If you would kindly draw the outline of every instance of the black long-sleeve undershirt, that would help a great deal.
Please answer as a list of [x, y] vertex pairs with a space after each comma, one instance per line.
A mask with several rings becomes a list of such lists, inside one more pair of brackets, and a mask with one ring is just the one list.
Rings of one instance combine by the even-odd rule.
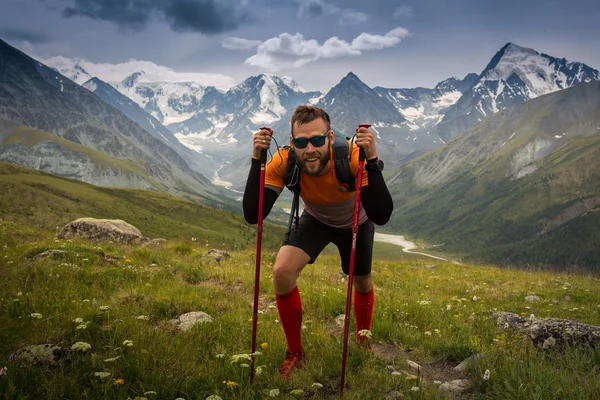
[[[369, 219], [378, 225], [383, 225], [388, 222], [393, 210], [393, 202], [390, 194], [382, 174], [380, 171], [369, 171], [368, 178], [369, 184], [361, 188], [361, 202]], [[249, 173], [243, 197], [243, 205], [244, 217], [247, 222], [251, 224], [258, 224], [259, 185], [260, 187], [260, 160], [252, 159]], [[263, 219], [267, 217], [279, 195], [277, 192], [269, 188], [265, 188], [264, 194], [263, 211]]]

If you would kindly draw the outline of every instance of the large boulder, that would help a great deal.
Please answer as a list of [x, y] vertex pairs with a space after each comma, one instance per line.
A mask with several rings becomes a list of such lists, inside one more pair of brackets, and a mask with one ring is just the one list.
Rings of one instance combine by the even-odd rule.
[[536, 346], [541, 346], [545, 348], [551, 347], [555, 344], [562, 344], [566, 343], [570, 345], [578, 344], [596, 347], [600, 344], [600, 326], [591, 325], [570, 320], [566, 320], [558, 318], [535, 318], [533, 315], [528, 318], [522, 317], [514, 313], [497, 311], [493, 313], [497, 324], [500, 329], [517, 331], [528, 336]]
[[186, 332], [198, 324], [207, 323], [213, 322], [213, 318], [208, 314], [204, 312], [200, 311], [194, 311], [196, 312], [191, 312], [180, 315], [177, 319], [172, 319], [171, 322], [175, 325], [177, 329], [181, 331]]
[[108, 241], [131, 243], [139, 243], [147, 240], [142, 234], [138, 228], [122, 220], [116, 219], [106, 219], [80, 218], [66, 225], [57, 236], [60, 239], [83, 238], [91, 240]]

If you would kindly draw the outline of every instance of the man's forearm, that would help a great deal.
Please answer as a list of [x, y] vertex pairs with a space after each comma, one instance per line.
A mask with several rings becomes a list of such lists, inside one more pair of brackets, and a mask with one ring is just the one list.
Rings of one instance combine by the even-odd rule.
[[[247, 222], [251, 224], [255, 224], [258, 223], [258, 210], [260, 190], [260, 160], [252, 158], [251, 165], [243, 197], [243, 205], [244, 217]], [[265, 188], [263, 206], [263, 218], [266, 218], [270, 212], [278, 196], [276, 192], [268, 188]]]
[[368, 217], [377, 225], [383, 225], [389, 221], [393, 208], [393, 202], [390, 194], [382, 174], [380, 171], [369, 171], [368, 179], [369, 184], [361, 189], [361, 201]]

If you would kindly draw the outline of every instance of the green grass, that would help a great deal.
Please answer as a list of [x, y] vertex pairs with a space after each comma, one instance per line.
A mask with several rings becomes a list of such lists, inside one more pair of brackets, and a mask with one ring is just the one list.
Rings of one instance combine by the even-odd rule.
[[[100, 188], [4, 164], [0, 174], [1, 197], [0, 204], [0, 368], [7, 366], [7, 376], [0, 376], [0, 399], [123, 399], [141, 397], [152, 399], [205, 399], [213, 394], [225, 399], [260, 399], [279, 389], [279, 398], [292, 398], [292, 390], [304, 390], [304, 398], [337, 399], [341, 369], [342, 331], [334, 319], [344, 313], [347, 283], [341, 274], [338, 252], [330, 248], [302, 273], [299, 283], [304, 308], [303, 337], [309, 362], [291, 380], [283, 382], [276, 377], [286, 346], [274, 299], [272, 269], [283, 228], [266, 224], [261, 267], [258, 345], [266, 343], [256, 361], [263, 371], [251, 384], [244, 362], [232, 362], [232, 356], [251, 352], [251, 321], [255, 271], [254, 228], [245, 224], [239, 215], [207, 208], [160, 193]], [[543, 351], [533, 348], [525, 338], [497, 331], [490, 313], [496, 309], [527, 316], [565, 318], [600, 326], [600, 279], [587, 275], [518, 270], [470, 264], [459, 265], [402, 253], [400, 247], [377, 243], [373, 266], [376, 300], [372, 331], [375, 350], [373, 356], [355, 345], [351, 332], [344, 398], [351, 399], [381, 399], [398, 390], [408, 399], [440, 399], [433, 380], [458, 378], [452, 368], [468, 356], [479, 352], [483, 357], [462, 376], [472, 378], [476, 386], [465, 399], [594, 399], [600, 391], [600, 350], [574, 346]], [[139, 227], [147, 236], [168, 238], [163, 248], [55, 238], [56, 227], [80, 216], [121, 218]], [[54, 344], [69, 349], [77, 342], [89, 343], [91, 351], [71, 354], [69, 360], [52, 367], [29, 366], [22, 360], [10, 361], [10, 355], [27, 345]], [[185, 333], [175, 331], [169, 320], [189, 311], [204, 311], [213, 317], [213, 322], [200, 325]], [[415, 380], [389, 373], [388, 366], [407, 371], [407, 358], [425, 367], [425, 375]], [[206, 253], [212, 248], [228, 250], [232, 258], [218, 262]], [[51, 248], [67, 252], [54, 258], [33, 260], [34, 256]], [[532, 293], [540, 297], [539, 303], [528, 303], [523, 299]], [[85, 328], [77, 329], [76, 317], [84, 320]], [[490, 380], [483, 380], [484, 370], [490, 370]], [[95, 376], [97, 372], [109, 373], [106, 379]], [[122, 344], [127, 340], [134, 342], [132, 347]], [[311, 386], [318, 381], [323, 389]]]
[[[82, 217], [122, 219], [138, 227], [147, 238], [193, 238], [205, 245], [236, 249], [249, 247], [253, 248], [256, 244], [256, 228], [245, 223], [241, 215], [230, 211], [219, 210], [181, 199], [168, 194], [148, 191], [99, 187], [73, 180], [63, 178], [5, 163], [0, 163], [0, 215], [19, 222], [45, 228], [45, 231], [35, 231], [29, 239], [47, 238], [50, 232], [54, 232], [73, 220]], [[280, 243], [284, 228], [264, 223], [270, 227], [262, 237], [265, 248], [275, 249]]]
[[[0, 398], [59, 398], [122, 399], [156, 391], [156, 398], [204, 399], [213, 394], [232, 399], [265, 398], [265, 391], [280, 389], [281, 398], [289, 398], [292, 390], [303, 389], [309, 398], [337, 398], [341, 361], [341, 331], [333, 320], [344, 311], [346, 283], [341, 279], [338, 255], [325, 254], [305, 270], [298, 281], [305, 312], [303, 336], [309, 362], [291, 381], [283, 382], [275, 377], [286, 348], [276, 309], [271, 280], [275, 251], [263, 252], [260, 291], [261, 303], [257, 338], [258, 344], [267, 343], [256, 363], [266, 367], [251, 385], [247, 368], [231, 362], [231, 355], [250, 352], [252, 304], [255, 260], [253, 251], [232, 251], [232, 259], [219, 262], [208, 256], [202, 243], [172, 239], [164, 248], [144, 249], [137, 246], [48, 239], [34, 243], [15, 240], [24, 228], [4, 218], [0, 223], [0, 242], [13, 244], [0, 249], [0, 361], [9, 368], [7, 376], [0, 379]], [[410, 392], [415, 383], [389, 373], [387, 364], [404, 371], [407, 358], [434, 369], [437, 364], [455, 365], [473, 353], [482, 353], [484, 357], [467, 372], [478, 387], [468, 398], [550, 398], [571, 399], [592, 398], [599, 390], [600, 354], [592, 349], [574, 347], [550, 352], [533, 349], [524, 338], [498, 333], [489, 314], [495, 309], [529, 315], [572, 319], [600, 325], [600, 280], [586, 276], [509, 270], [488, 266], [461, 266], [437, 261], [376, 259], [372, 268], [377, 292], [373, 331], [375, 345], [398, 344], [404, 349], [388, 360], [367, 354], [350, 341], [345, 397], [350, 399], [383, 398], [393, 391], [402, 391], [407, 398], [439, 398], [433, 385], [422, 383], [420, 392]], [[70, 362], [47, 368], [8, 361], [10, 355], [26, 345], [51, 343], [67, 348], [79, 341], [91, 344], [90, 353], [73, 355]], [[198, 326], [186, 333], [175, 332], [169, 321], [184, 312], [203, 311], [214, 317], [213, 323]], [[32, 256], [48, 248], [64, 249], [68, 254], [59, 258], [32, 261]], [[540, 303], [526, 303], [524, 297], [533, 293], [541, 298]], [[108, 264], [97, 252], [101, 250], [118, 260]], [[77, 329], [76, 317], [86, 322], [86, 329]], [[109, 372], [105, 381], [93, 375], [97, 372]], [[491, 380], [482, 380], [484, 370], [491, 370]], [[222, 381], [232, 381], [240, 385], [230, 389]], [[310, 388], [315, 381], [324, 385], [322, 390]], [[133, 347], [123, 346], [124, 340], [133, 340]], [[41, 320], [30, 316], [34, 313], [41, 313]]]

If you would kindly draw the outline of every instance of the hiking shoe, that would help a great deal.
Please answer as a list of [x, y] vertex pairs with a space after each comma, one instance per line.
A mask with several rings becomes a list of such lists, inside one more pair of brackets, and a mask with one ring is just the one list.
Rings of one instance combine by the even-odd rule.
[[287, 351], [286, 356], [279, 370], [279, 374], [283, 380], [287, 380], [293, 373], [295, 369], [299, 368], [301, 364], [305, 359], [305, 355], [304, 351], [293, 353]]

